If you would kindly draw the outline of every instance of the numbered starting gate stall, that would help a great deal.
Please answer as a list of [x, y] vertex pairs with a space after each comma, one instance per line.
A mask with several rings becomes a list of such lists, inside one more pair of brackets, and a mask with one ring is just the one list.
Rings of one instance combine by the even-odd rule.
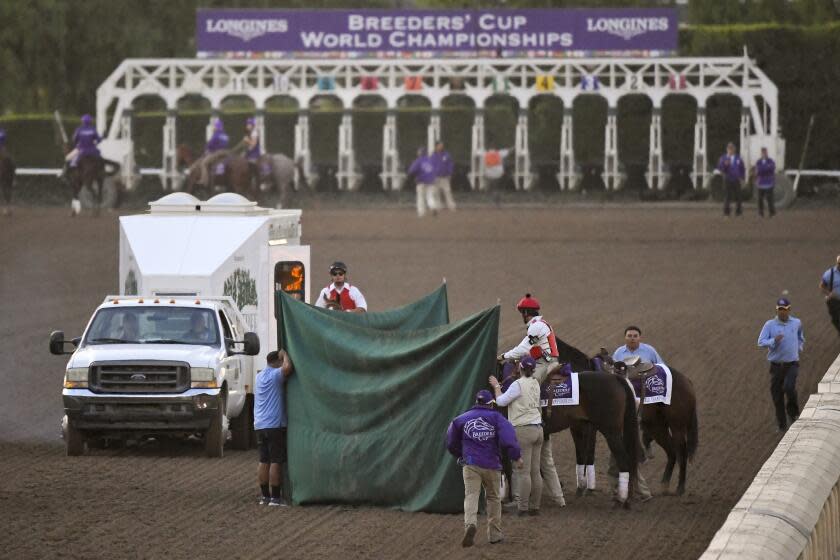
[[426, 137], [430, 147], [440, 138], [442, 100], [451, 95], [466, 95], [475, 102], [476, 113], [472, 129], [470, 174], [473, 189], [485, 189], [482, 154], [485, 148], [484, 104], [490, 96], [507, 95], [516, 100], [520, 109], [516, 123], [514, 177], [518, 190], [532, 187], [534, 176], [529, 153], [527, 108], [532, 97], [551, 94], [564, 101], [557, 177], [561, 190], [574, 189], [580, 177], [575, 162], [572, 107], [577, 96], [598, 94], [607, 101], [607, 118], [604, 134], [603, 178], [608, 189], [620, 189], [617, 107], [623, 95], [646, 95], [652, 102], [649, 157], [646, 174], [650, 188], [663, 189], [667, 178], [662, 155], [662, 102], [668, 95], [681, 94], [693, 97], [697, 104], [693, 151], [693, 185], [703, 189], [709, 173], [706, 114], [707, 100], [718, 94], [736, 95], [742, 105], [739, 146], [747, 167], [758, 158], [761, 146], [782, 166], [786, 145], [780, 134], [778, 88], [745, 52], [743, 57], [672, 58], [462, 59], [394, 60], [280, 59], [275, 60], [203, 59], [127, 59], [97, 89], [97, 126], [104, 139], [103, 150], [126, 166], [126, 183], [130, 186], [134, 147], [131, 134], [132, 104], [139, 96], [157, 95], [165, 101], [167, 114], [163, 130], [163, 158], [160, 175], [165, 187], [172, 188], [179, 176], [176, 159], [178, 101], [189, 94], [208, 98], [215, 116], [220, 113], [222, 101], [229, 96], [247, 96], [255, 103], [260, 141], [265, 145], [265, 104], [274, 96], [294, 97], [300, 109], [294, 132], [294, 158], [301, 158], [307, 175], [311, 170], [309, 106], [314, 97], [328, 93], [340, 100], [344, 108], [339, 130], [337, 179], [341, 190], [352, 190], [359, 185], [360, 173], [355, 159], [352, 108], [357, 95], [381, 95], [388, 107], [384, 125], [381, 178], [385, 190], [401, 189], [406, 163], [399, 158], [396, 112], [399, 100], [405, 95], [424, 96], [432, 108]]

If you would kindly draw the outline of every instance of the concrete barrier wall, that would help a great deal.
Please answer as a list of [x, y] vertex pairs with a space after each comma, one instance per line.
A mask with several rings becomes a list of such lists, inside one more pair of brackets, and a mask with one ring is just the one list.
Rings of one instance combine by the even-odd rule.
[[840, 552], [840, 355], [819, 383], [818, 393], [811, 395], [799, 418], [788, 430], [769, 459], [764, 464], [750, 486], [735, 506], [701, 558], [705, 560], [718, 559], [834, 559]]

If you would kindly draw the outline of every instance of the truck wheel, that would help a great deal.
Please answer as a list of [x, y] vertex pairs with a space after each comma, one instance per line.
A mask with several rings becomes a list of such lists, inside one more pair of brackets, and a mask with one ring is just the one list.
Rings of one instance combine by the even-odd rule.
[[248, 395], [244, 406], [238, 417], [231, 421], [232, 439], [232, 445], [234, 449], [241, 450], [248, 450], [251, 445], [251, 434], [253, 427], [253, 399], [251, 395]]
[[66, 427], [65, 435], [66, 451], [66, 456], [80, 456], [84, 455], [85, 449], [85, 438], [83, 432], [75, 428], [72, 423], [68, 421]]
[[209, 427], [205, 435], [205, 452], [208, 457], [220, 458], [223, 457], [225, 440], [224, 435], [224, 407], [222, 402], [216, 411], [212, 419]]

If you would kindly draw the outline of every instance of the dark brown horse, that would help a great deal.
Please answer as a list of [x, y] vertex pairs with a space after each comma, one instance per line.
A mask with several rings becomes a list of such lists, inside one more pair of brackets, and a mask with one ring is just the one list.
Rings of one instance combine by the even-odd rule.
[[[601, 432], [615, 457], [620, 473], [628, 473], [628, 496], [620, 496], [619, 500], [629, 509], [629, 499], [637, 471], [639, 449], [639, 430], [633, 393], [626, 381], [614, 376], [606, 376], [599, 372], [585, 371], [578, 374], [579, 402], [575, 405], [554, 405], [549, 402], [542, 410], [546, 434], [556, 433], [569, 428], [574, 441], [577, 461], [578, 495], [582, 494], [587, 481], [583, 478], [585, 465], [593, 466], [594, 450], [595, 432]], [[547, 392], [550, 400], [554, 386], [568, 380], [564, 365], [559, 365], [548, 373]], [[510, 372], [515, 376], [515, 369]]]
[[16, 171], [16, 167], [14, 162], [4, 148], [0, 148], [0, 194], [2, 194], [3, 215], [9, 215], [11, 211], [12, 192]]
[[93, 215], [98, 215], [101, 207], [104, 182], [105, 177], [116, 174], [119, 170], [119, 164], [95, 155], [86, 155], [78, 158], [75, 167], [70, 169], [69, 180], [73, 193], [74, 204], [71, 208], [71, 216], [77, 214], [81, 207], [78, 201], [82, 188], [87, 188], [93, 197]]
[[[669, 365], [672, 376], [672, 391], [670, 404], [660, 403], [640, 404], [640, 422], [643, 443], [647, 448], [653, 440], [660, 445], [667, 455], [667, 463], [661, 480], [663, 493], [668, 494], [670, 490], [670, 483], [675, 465], [679, 461], [680, 469], [677, 490], [677, 495], [683, 495], [685, 491], [688, 461], [693, 459], [699, 444], [699, 431], [696, 394], [691, 380], [677, 369]], [[602, 351], [601, 355], [605, 364], [612, 367], [607, 369], [619, 373], [626, 371], [628, 376], [639, 375], [644, 382], [645, 374], [635, 374], [633, 366], [624, 370], [621, 363], [614, 363], [607, 353]]]
[[[179, 161], [189, 167], [183, 190], [194, 195], [200, 187], [205, 189], [208, 197], [220, 192], [235, 192], [251, 200], [255, 200], [257, 192], [252, 185], [249, 164], [244, 157], [235, 155], [230, 151], [218, 152], [196, 160], [192, 160], [192, 152], [187, 146], [181, 145], [176, 149]], [[208, 185], [199, 185], [202, 172], [202, 167], [209, 156]], [[220, 164], [223, 172], [218, 172]]]

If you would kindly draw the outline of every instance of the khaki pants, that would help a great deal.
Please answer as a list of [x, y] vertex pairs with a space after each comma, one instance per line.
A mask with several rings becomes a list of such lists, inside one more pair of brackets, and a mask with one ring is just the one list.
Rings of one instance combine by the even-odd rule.
[[[639, 499], [647, 499], [652, 496], [651, 491], [637, 466], [637, 477], [636, 482], [633, 488], [634, 492]], [[613, 454], [611, 452], [609, 465], [607, 473], [610, 480], [610, 484], [613, 494], [617, 494], [618, 488], [618, 475], [619, 473], [616, 460]]]
[[477, 525], [477, 515], [480, 492], [483, 485], [485, 491], [488, 523], [487, 536], [490, 543], [502, 539], [501, 522], [501, 501], [499, 492], [501, 472], [466, 464], [463, 468], [463, 477], [465, 490], [464, 509], [464, 518], [465, 528], [471, 525]]
[[556, 470], [553, 455], [551, 438], [556, 434], [551, 434], [548, 439], [544, 441], [540, 457], [540, 466], [544, 495], [559, 505], [565, 505], [565, 501], [563, 493]]
[[416, 197], [417, 213], [420, 218], [426, 215], [427, 208], [433, 212], [437, 211], [439, 207], [438, 200], [438, 190], [436, 184], [432, 183], [417, 183], [416, 188]]
[[545, 382], [548, 376], [549, 371], [559, 364], [556, 360], [548, 361], [544, 358], [540, 358], [536, 363], [533, 376], [541, 385]]
[[539, 510], [541, 501], [542, 481], [540, 474], [540, 456], [543, 445], [543, 428], [539, 425], [515, 426], [515, 433], [521, 449], [524, 465], [522, 469], [513, 468], [513, 485], [516, 493], [519, 497], [519, 511]]
[[448, 210], [452, 211], [456, 211], [456, 205], [452, 194], [450, 177], [439, 177], [436, 181], [437, 188]]

